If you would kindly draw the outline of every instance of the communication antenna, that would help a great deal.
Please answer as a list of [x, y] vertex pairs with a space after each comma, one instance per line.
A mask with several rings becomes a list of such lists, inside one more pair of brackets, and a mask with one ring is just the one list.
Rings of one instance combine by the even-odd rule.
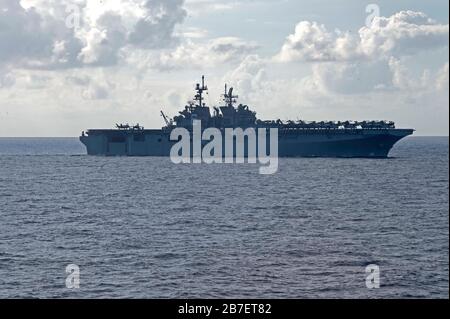
[[163, 118], [167, 126], [171, 126], [173, 122], [172, 121], [172, 120], [165, 115], [163, 111], [161, 111], [161, 115]]
[[194, 89], [198, 92], [197, 93], [194, 98], [194, 101], [198, 101], [198, 106], [202, 107], [203, 105], [203, 92], [208, 90], [208, 88], [205, 84], [205, 77], [203, 74], [202, 79], [201, 87], [199, 83], [196, 84], [196, 88]]

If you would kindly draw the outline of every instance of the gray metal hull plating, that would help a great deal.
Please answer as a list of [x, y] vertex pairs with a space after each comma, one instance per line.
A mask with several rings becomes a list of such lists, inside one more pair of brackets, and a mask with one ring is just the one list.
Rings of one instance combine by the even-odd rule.
[[[412, 134], [413, 130], [407, 129], [305, 129], [289, 131], [279, 131], [279, 145], [278, 156], [283, 157], [352, 157], [385, 158], [395, 143], [404, 137]], [[117, 156], [169, 156], [171, 148], [176, 142], [169, 140], [170, 132], [162, 130], [143, 130], [139, 132], [129, 130], [90, 130], [87, 135], [80, 137], [81, 142], [86, 146], [88, 155]]]

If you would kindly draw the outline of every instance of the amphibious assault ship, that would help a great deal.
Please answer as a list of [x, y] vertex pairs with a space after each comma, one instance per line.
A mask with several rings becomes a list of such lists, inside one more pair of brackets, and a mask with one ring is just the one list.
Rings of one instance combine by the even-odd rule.
[[172, 130], [179, 127], [184, 128], [192, 132], [194, 121], [200, 121], [202, 129], [213, 127], [222, 131], [228, 128], [268, 128], [278, 128], [278, 157], [347, 157], [386, 158], [394, 144], [401, 139], [414, 133], [414, 129], [397, 129], [393, 121], [332, 121], [310, 122], [304, 121], [258, 120], [255, 113], [247, 105], [237, 104], [238, 95], [234, 95], [232, 87], [228, 89], [226, 85], [222, 105], [213, 107], [213, 114], [204, 101], [204, 94], [208, 89], [202, 76], [202, 82], [196, 84], [195, 89], [196, 93], [193, 100], [189, 102], [177, 116], [170, 118], [160, 111], [166, 125], [160, 129], [146, 129], [140, 125], [116, 124], [116, 129], [90, 129], [82, 133], [80, 140], [86, 146], [88, 155], [121, 156], [169, 156], [171, 148], [178, 141], [170, 139], [170, 134]]

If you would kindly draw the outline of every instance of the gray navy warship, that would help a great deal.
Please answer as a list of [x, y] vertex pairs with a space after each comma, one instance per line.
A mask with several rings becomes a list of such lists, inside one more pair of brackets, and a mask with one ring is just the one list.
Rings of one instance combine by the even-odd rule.
[[121, 156], [169, 156], [171, 148], [177, 141], [170, 139], [170, 134], [173, 129], [180, 127], [192, 131], [194, 121], [200, 121], [203, 129], [213, 127], [223, 130], [227, 128], [278, 128], [278, 157], [347, 157], [386, 158], [394, 144], [401, 139], [414, 133], [414, 129], [397, 129], [394, 122], [382, 121], [323, 121], [319, 122], [270, 120], [266, 121], [257, 119], [256, 114], [246, 105], [241, 104], [237, 105], [238, 96], [233, 94], [233, 88], [228, 89], [226, 85], [222, 105], [214, 108], [212, 115], [210, 109], [204, 102], [204, 94], [208, 89], [202, 76], [202, 83], [198, 83], [195, 88], [196, 92], [195, 96], [176, 117], [170, 118], [160, 111], [166, 125], [160, 129], [144, 129], [141, 125], [116, 124], [116, 129], [90, 129], [82, 133], [80, 141], [86, 146], [88, 155]]

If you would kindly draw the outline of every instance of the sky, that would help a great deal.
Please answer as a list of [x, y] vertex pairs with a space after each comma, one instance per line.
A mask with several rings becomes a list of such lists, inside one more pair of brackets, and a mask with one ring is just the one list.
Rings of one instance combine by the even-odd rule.
[[206, 101], [209, 106], [220, 105], [225, 82], [234, 87], [241, 103], [249, 105], [261, 119], [304, 120], [394, 120], [398, 127], [417, 129], [416, 135], [448, 135], [449, 131], [449, 2], [445, 0], [401, 0], [393, 1], [327, 0], [16, 0], [0, 0], [0, 137], [78, 136], [84, 130], [91, 128], [111, 128], [117, 123], [140, 124], [147, 128], [161, 128], [164, 123], [160, 115], [161, 109], [172, 118], [194, 95], [194, 85], [205, 75], [209, 90]]

